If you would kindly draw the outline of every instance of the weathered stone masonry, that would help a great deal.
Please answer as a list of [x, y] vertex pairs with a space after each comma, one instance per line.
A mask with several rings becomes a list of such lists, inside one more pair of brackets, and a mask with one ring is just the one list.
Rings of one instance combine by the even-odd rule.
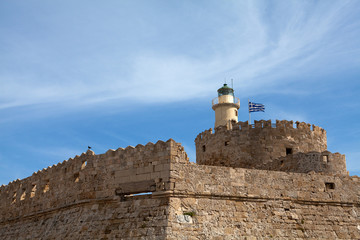
[[[348, 174], [346, 170], [345, 157], [339, 154], [333, 154], [327, 151], [327, 144], [326, 131], [319, 127], [301, 122], [297, 122], [295, 127], [293, 121], [281, 121], [277, 120], [275, 126], [270, 121], [255, 121], [254, 127], [246, 122], [233, 122], [230, 129], [225, 126], [217, 127], [214, 133], [212, 129], [200, 133], [195, 140], [196, 146], [196, 160], [198, 164], [218, 166], [228, 166], [245, 168], [274, 170], [298, 172], [308, 172], [312, 171], [321, 172]], [[313, 155], [303, 153], [311, 153], [313, 152], [318, 153], [316, 162], [313, 158]]]
[[[359, 227], [360, 223], [360, 178], [338, 175], [289, 173], [277, 171], [272, 171], [188, 164], [176, 164], [171, 174], [177, 177], [174, 197], [170, 199], [170, 213], [169, 220], [171, 228], [168, 239], [207, 239], [346, 239], [360, 239]], [[189, 224], [181, 219], [181, 213], [195, 213]]]
[[[170, 164], [187, 160], [187, 156], [180, 144], [170, 140], [166, 142], [150, 143], [144, 146], [129, 147], [125, 149], [111, 150], [104, 154], [96, 155], [91, 151], [59, 164], [40, 171], [25, 179], [12, 182], [8, 185], [0, 187], [0, 239], [94, 239], [121, 238], [134, 239], [150, 235], [154, 239], [164, 238], [167, 223], [168, 199], [161, 197], [161, 193], [173, 188], [174, 184], [170, 179]], [[132, 196], [132, 194], [153, 192], [153, 196], [149, 195], [139, 196]], [[159, 197], [155, 197], [156, 193], [159, 193]]]
[[[215, 132], [209, 131], [201, 134], [196, 140], [197, 150], [203, 151], [202, 143], [206, 145], [201, 164], [190, 163], [182, 145], [172, 140], [108, 151], [104, 154], [96, 155], [91, 151], [59, 164], [40, 171], [25, 179], [15, 181], [0, 187], [0, 239], [170, 239], [360, 239], [360, 177], [347, 175], [344, 155], [326, 152], [326, 134], [324, 130], [301, 123], [295, 128], [291, 126], [291, 122], [278, 121], [275, 129], [269, 122], [261, 121], [253, 128], [244, 123], [233, 124], [231, 129], [218, 128]], [[244, 143], [252, 149], [244, 154], [235, 148], [242, 148]], [[243, 157], [257, 164], [244, 164], [246, 168], [240, 168], [235, 164], [246, 163]], [[247, 141], [260, 144], [263, 148], [252, 148]], [[231, 151], [239, 151], [241, 158], [231, 154]], [[286, 153], [286, 148], [292, 148], [292, 154]], [[256, 166], [263, 169], [248, 169]], [[271, 141], [274, 146], [271, 152]], [[264, 163], [256, 158], [261, 157]], [[222, 164], [231, 166], [217, 166]]]

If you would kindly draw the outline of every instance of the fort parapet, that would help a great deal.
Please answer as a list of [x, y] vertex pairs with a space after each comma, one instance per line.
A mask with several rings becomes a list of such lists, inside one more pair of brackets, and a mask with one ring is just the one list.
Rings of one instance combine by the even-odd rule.
[[[151, 216], [152, 221], [151, 230], [154, 237], [163, 235], [161, 228], [166, 224], [166, 215], [167, 203], [162, 199], [153, 199], [147, 195], [139, 196], [135, 207], [129, 199], [136, 198], [137, 193], [149, 194], [165, 192], [174, 188], [174, 183], [170, 178], [170, 164], [188, 160], [186, 154], [181, 145], [170, 139], [166, 142], [149, 143], [144, 146], [140, 145], [108, 151], [104, 154], [96, 155], [90, 150], [81, 155], [58, 164], [36, 172], [31, 176], [22, 180], [16, 180], [0, 188], [0, 239], [80, 239], [100, 239], [104, 232], [112, 232], [110, 221], [101, 226], [103, 219], [112, 219], [113, 209], [118, 209], [120, 216], [117, 223], [122, 222], [119, 231], [128, 231], [128, 229], [146, 229], [142, 224], [147, 224], [146, 230], [150, 231], [148, 223], [143, 219], [150, 216], [141, 215], [144, 211]], [[146, 204], [142, 204], [143, 198], [147, 199]], [[98, 230], [100, 235], [93, 233]]]
[[[287, 156], [300, 153], [319, 152], [327, 151], [327, 142], [326, 131], [320, 127], [302, 122], [296, 122], [294, 127], [294, 121], [281, 121], [277, 120], [275, 125], [269, 121], [262, 120], [256, 121], [254, 125], [249, 125], [248, 122], [232, 122], [229, 129], [227, 126], [217, 127], [213, 133], [212, 129], [204, 131], [197, 136], [195, 140], [196, 148], [196, 160], [198, 164], [218, 166], [226, 166], [256, 169], [266, 169], [297, 172], [306, 172], [313, 171], [347, 173], [345, 163], [345, 157], [333, 157], [327, 161], [320, 160], [317, 162], [299, 159], [299, 156], [306, 156], [304, 155], [297, 155], [298, 164], [287, 165], [287, 168], [280, 168], [281, 164], [285, 162], [290, 163], [290, 160], [285, 160]], [[316, 164], [325, 163], [320, 167], [315, 167], [312, 163]]]
[[321, 239], [360, 239], [360, 178], [313, 172], [308, 174], [201, 165], [190, 163], [182, 146], [174, 141], [168, 141], [109, 151], [104, 154], [96, 155], [91, 151], [59, 164], [40, 171], [25, 179], [16, 181], [0, 188], [0, 238], [5, 240], [20, 239], [249, 239], [254, 236], [265, 239], [274, 238], [281, 239], [298, 238]]

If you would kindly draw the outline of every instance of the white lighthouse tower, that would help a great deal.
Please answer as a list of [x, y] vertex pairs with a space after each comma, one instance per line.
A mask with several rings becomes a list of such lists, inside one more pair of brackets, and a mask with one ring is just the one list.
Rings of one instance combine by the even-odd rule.
[[240, 100], [234, 96], [234, 90], [231, 88], [226, 85], [228, 84], [224, 84], [223, 87], [222, 87], [217, 90], [218, 94], [218, 97], [214, 98], [212, 101], [212, 108], [215, 112], [215, 128], [219, 126], [224, 126], [224, 125], [228, 126], [229, 129], [230, 125], [231, 120], [238, 121], [238, 110], [240, 107]]

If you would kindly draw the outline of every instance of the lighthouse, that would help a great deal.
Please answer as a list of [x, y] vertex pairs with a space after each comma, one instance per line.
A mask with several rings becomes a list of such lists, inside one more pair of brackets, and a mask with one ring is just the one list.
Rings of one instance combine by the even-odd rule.
[[238, 121], [238, 110], [240, 107], [240, 100], [234, 96], [234, 90], [225, 84], [222, 87], [217, 90], [218, 94], [218, 97], [214, 98], [212, 101], [212, 108], [215, 112], [215, 129], [219, 126], [226, 126], [230, 127], [230, 122], [233, 121]]

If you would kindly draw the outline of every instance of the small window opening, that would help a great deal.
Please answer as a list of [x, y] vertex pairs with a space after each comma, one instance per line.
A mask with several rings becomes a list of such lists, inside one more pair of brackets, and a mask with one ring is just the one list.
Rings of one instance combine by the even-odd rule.
[[206, 146], [204, 144], [202, 147], [203, 152], [207, 151], [206, 150]]
[[228, 146], [230, 142], [231, 141], [225, 141], [225, 146]]
[[16, 191], [13, 195], [12, 204], [16, 203], [16, 197], [17, 195]]
[[291, 148], [286, 148], [286, 155], [289, 155], [293, 153], [293, 149]]
[[135, 196], [148, 195], [152, 195], [152, 192], [141, 192], [143, 193], [139, 193], [128, 195], [129, 196]]
[[75, 173], [74, 176], [74, 180], [75, 178], [74, 182], [79, 182], [79, 173]]
[[323, 161], [324, 163], [328, 163], [328, 156], [327, 155], [323, 155]]
[[235, 116], [238, 117], [238, 112], [239, 111], [235, 110]]
[[86, 167], [87, 163], [87, 161], [85, 161], [82, 163], [81, 170], [82, 170]]
[[290, 211], [290, 209], [288, 208], [284, 208], [285, 211]]
[[284, 164], [284, 161], [282, 159], [280, 162], [281, 166], [285, 165]]
[[20, 201], [23, 201], [25, 199], [26, 195], [26, 191], [27, 190], [23, 189], [23, 193], [20, 198]]
[[325, 184], [326, 190], [335, 189], [335, 183], [330, 182], [326, 182]]
[[45, 186], [43, 190], [43, 193], [45, 193], [49, 191], [50, 190], [49, 183], [49, 181]]
[[141, 196], [151, 196], [152, 194], [152, 192], [144, 192], [131, 194], [131, 193], [124, 194], [122, 193], [116, 193], [116, 192], [115, 190], [116, 196], [117, 194], [120, 198], [120, 201], [126, 201], [128, 197], [129, 198]]
[[36, 191], [36, 185], [33, 185], [30, 195], [30, 199], [31, 198], [35, 197]]

